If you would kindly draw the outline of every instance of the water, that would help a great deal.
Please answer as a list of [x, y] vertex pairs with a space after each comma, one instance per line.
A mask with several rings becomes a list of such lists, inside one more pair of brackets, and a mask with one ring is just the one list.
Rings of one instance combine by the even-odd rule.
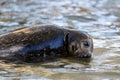
[[3, 80], [28, 80], [32, 79], [43, 80], [92, 80], [120, 80], [120, 27], [120, 1], [118, 0], [0, 0], [0, 34], [1, 34], [26, 26], [34, 26], [44, 24], [53, 24], [65, 27], [72, 28], [85, 31], [92, 35], [94, 42], [94, 52], [93, 59], [90, 61], [80, 60], [70, 59], [72, 58], [64, 59], [60, 59], [56, 61], [52, 61], [43, 63], [27, 64], [29, 63], [21, 64], [5, 63], [1, 61], [0, 62], [0, 79]]

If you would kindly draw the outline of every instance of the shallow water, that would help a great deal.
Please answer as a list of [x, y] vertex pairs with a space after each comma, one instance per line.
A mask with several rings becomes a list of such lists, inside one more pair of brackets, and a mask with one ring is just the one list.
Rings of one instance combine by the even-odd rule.
[[94, 42], [94, 50], [93, 59], [89, 61], [90, 60], [77, 60], [69, 58], [65, 59], [59, 59], [56, 61], [52, 61], [43, 63], [27, 64], [29, 63], [21, 64], [5, 63], [1, 61], [0, 62], [0, 79], [3, 80], [22, 80], [36, 79], [41, 80], [81, 80], [79, 79], [86, 80], [120, 80], [120, 27], [120, 1], [118, 0], [0, 0], [0, 34], [1, 34], [26, 26], [31, 26], [31, 27], [43, 24], [53, 24], [65, 27], [81, 30], [85, 31], [92, 35]]

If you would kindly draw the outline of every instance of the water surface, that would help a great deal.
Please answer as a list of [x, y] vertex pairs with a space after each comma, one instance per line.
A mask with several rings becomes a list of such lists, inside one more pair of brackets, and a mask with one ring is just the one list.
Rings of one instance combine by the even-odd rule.
[[12, 80], [27, 80], [31, 79], [46, 80], [81, 80], [120, 80], [120, 27], [120, 1], [118, 0], [0, 0], [0, 34], [1, 34], [23, 27], [27, 26], [28, 27], [32, 27], [43, 24], [53, 24], [69, 28], [86, 31], [87, 32], [92, 35], [94, 42], [94, 51], [93, 58], [91, 61], [87, 60], [79, 60], [70, 58], [64, 59], [58, 59], [57, 61], [53, 61], [42, 63], [37, 63], [33, 64], [27, 63], [23, 64], [5, 63], [1, 61], [0, 62], [0, 79], [3, 80], [9, 79]]

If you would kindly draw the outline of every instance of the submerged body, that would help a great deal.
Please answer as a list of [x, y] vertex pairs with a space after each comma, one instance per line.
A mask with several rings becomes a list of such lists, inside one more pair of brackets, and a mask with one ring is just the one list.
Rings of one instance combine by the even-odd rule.
[[38, 61], [42, 60], [46, 58], [51, 58], [67, 56], [71, 56], [89, 58], [91, 57], [93, 50], [93, 45], [92, 38], [87, 33], [80, 31], [71, 30], [60, 28], [56, 26], [50, 25], [45, 25], [47, 26], [42, 26], [30, 28], [24, 28], [16, 30], [13, 31], [6, 34], [0, 35], [0, 58], [3, 59], [20, 59], [26, 61]]

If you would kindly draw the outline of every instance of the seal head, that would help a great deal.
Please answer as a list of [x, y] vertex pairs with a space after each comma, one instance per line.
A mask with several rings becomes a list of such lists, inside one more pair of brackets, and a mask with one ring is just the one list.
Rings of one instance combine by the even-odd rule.
[[72, 31], [68, 33], [66, 39], [68, 43], [68, 48], [67, 46], [68, 52], [69, 54], [73, 56], [75, 56], [79, 58], [91, 58], [93, 51], [93, 41], [90, 35], [85, 32], [81, 31], [74, 31], [74, 34], [72, 34]]

